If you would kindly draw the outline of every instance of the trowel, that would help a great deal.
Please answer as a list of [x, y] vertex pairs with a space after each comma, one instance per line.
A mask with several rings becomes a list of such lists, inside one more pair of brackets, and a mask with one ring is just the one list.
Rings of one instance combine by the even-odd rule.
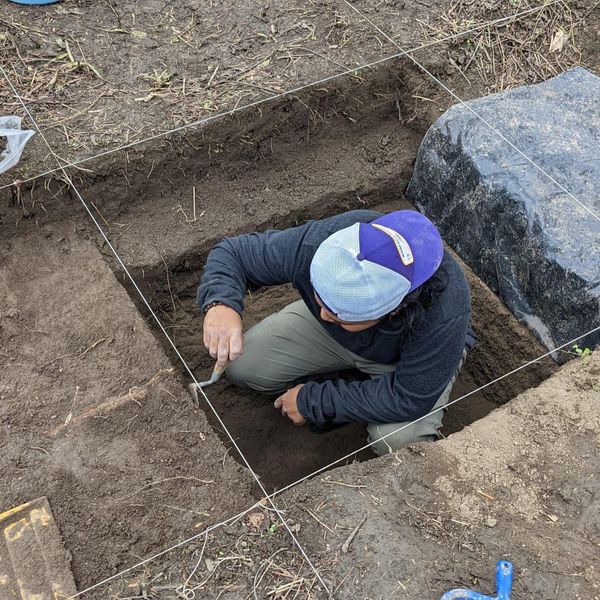
[[188, 388], [196, 405], [199, 405], [199, 401], [198, 390], [208, 386], [219, 381], [222, 376], [228, 365], [228, 362], [221, 363], [217, 362], [214, 367], [213, 371], [209, 379], [205, 381], [196, 383], [195, 382], [188, 385]]

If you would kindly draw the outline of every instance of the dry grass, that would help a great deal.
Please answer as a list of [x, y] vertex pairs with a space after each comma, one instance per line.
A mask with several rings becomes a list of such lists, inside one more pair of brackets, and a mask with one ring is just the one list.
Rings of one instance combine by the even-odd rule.
[[[369, 24], [334, 0], [266, 3], [255, 0], [246, 6], [232, 8], [203, 0], [185, 0], [177, 4], [166, 2], [164, 10], [134, 15], [131, 3], [106, 0], [85, 10], [61, 3], [26, 21], [20, 11], [0, 9], [0, 59], [58, 155], [65, 162], [76, 161], [195, 122], [207, 116], [240, 107], [333, 74], [396, 51]], [[492, 92], [550, 77], [580, 62], [575, 33], [583, 16], [560, 1], [536, 13], [502, 25], [493, 26], [426, 50], [445, 53], [444, 62], [452, 64], [477, 90]], [[505, 0], [491, 3], [456, 0], [436, 14], [423, 7], [424, 18], [416, 18], [420, 28], [405, 23], [405, 9], [386, 4], [360, 6], [386, 30], [398, 29], [402, 43], [407, 35], [414, 42], [425, 44], [478, 26], [487, 21], [539, 5], [539, 0]], [[4, 81], [0, 81], [0, 99], [7, 113], [23, 114], [17, 101]], [[37, 166], [32, 159], [23, 169], [44, 172], [42, 155]], [[308, 107], [311, 120], [317, 121], [312, 107]], [[19, 172], [17, 178], [24, 179], [32, 173]]]
[[[67, 5], [57, 5], [26, 19], [20, 11], [0, 9], [0, 62], [6, 67], [10, 78], [43, 129], [51, 132], [59, 154], [88, 156], [108, 147], [125, 144], [190, 123], [209, 115], [242, 106], [330, 74], [342, 72], [361, 62], [359, 55], [366, 52], [363, 41], [367, 36], [376, 52], [383, 46], [367, 25], [352, 15], [348, 16], [337, 2], [250, 2], [247, 6], [195, 0], [178, 3], [167, 2], [163, 10], [138, 12], [132, 2], [120, 4], [105, 0], [89, 10]], [[7, 113], [21, 114], [20, 105], [4, 82], [0, 82], [0, 99]]]
[[[254, 520], [246, 518], [245, 524], [239, 523], [224, 530], [219, 530], [205, 536], [196, 544], [187, 548], [178, 558], [172, 557], [169, 565], [158, 570], [150, 565], [146, 572], [135, 579], [124, 580], [111, 591], [103, 591], [113, 600], [159, 599], [164, 600], [198, 600], [206, 598], [234, 597], [243, 600], [321, 600], [327, 596], [319, 586], [316, 575], [305, 563], [282, 528], [277, 526], [279, 521], [267, 510], [255, 512], [262, 517]], [[320, 575], [325, 575], [320, 567]]]
[[[581, 57], [576, 40], [577, 30], [584, 16], [561, 0], [543, 7], [537, 12], [515, 20], [492, 26], [458, 39], [449, 45], [447, 60], [471, 83], [481, 82], [488, 93], [493, 93], [521, 85], [534, 83], [548, 79], [580, 63]], [[439, 17], [445, 22], [442, 28], [420, 23], [433, 38], [442, 38], [450, 32], [464, 31], [481, 23], [480, 4], [458, 0], [452, 4], [449, 10]], [[515, 0], [508, 3], [513, 8], [504, 7], [504, 15], [540, 6], [539, 2], [527, 0]]]

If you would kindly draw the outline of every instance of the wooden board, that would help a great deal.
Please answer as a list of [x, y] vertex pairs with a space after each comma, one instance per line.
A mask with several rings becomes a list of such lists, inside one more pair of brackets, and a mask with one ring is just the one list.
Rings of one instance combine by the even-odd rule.
[[65, 600], [77, 592], [70, 568], [70, 556], [63, 546], [62, 539], [46, 497], [42, 497], [4, 512], [0, 514], [0, 600]]

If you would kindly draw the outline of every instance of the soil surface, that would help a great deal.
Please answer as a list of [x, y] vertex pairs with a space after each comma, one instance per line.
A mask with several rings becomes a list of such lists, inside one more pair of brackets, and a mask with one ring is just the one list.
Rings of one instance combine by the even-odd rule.
[[[493, 413], [442, 442], [412, 446], [385, 457], [342, 467], [277, 496], [276, 500], [286, 511], [286, 520], [299, 539], [319, 573], [337, 599], [421, 598], [438, 599], [449, 589], [464, 588], [495, 596], [495, 563], [502, 558], [514, 563], [513, 597], [535, 600], [561, 598], [596, 600], [600, 597], [600, 576], [597, 559], [600, 542], [600, 438], [600, 355], [595, 353], [585, 361], [573, 361], [540, 386], [527, 391]], [[304, 599], [328, 599], [311, 568], [298, 555], [271, 512], [258, 508], [235, 523], [208, 533], [201, 540], [175, 553], [159, 567], [148, 566], [146, 573], [106, 587], [96, 598], [117, 598], [125, 590], [169, 600], [184, 592], [208, 599], [285, 597], [286, 592]]]
[[236, 512], [251, 500], [252, 478], [229, 457], [208, 424], [203, 412], [193, 407], [170, 362], [93, 243], [67, 224], [31, 230], [27, 236], [0, 242], [0, 360], [2, 375], [0, 386], [0, 511], [46, 495], [73, 560], [72, 566], [79, 588], [112, 574], [173, 541], [194, 535], [198, 528]]
[[[258, 495], [252, 481], [212, 429], [210, 414], [191, 405], [182, 373], [72, 189], [58, 174], [15, 185], [11, 183], [57, 167], [38, 134], [29, 144], [19, 167], [2, 178], [0, 196], [0, 427], [1, 509], [47, 494], [81, 589], [247, 508]], [[341, 598], [436, 597], [459, 583], [491, 590], [494, 561], [503, 554], [515, 560], [522, 597], [599, 597], [592, 557], [597, 556], [598, 452], [596, 434], [598, 364], [570, 365], [545, 385], [472, 425], [468, 424], [557, 370], [550, 361], [522, 371], [450, 410], [445, 434], [470, 426], [442, 443], [351, 466], [316, 479], [283, 496], [287, 519]], [[360, 206], [398, 207], [422, 133], [455, 99], [405, 56], [218, 120], [90, 161], [71, 171], [73, 180], [198, 376], [209, 373], [212, 364], [200, 346], [201, 321], [192, 299], [206, 253], [221, 236], [273, 226], [283, 226]], [[84, 159], [128, 142], [238, 106], [398, 51], [343, 2], [253, 4], [188, 1], [140, 12], [136, 3], [78, 1], [40, 9], [3, 3], [0, 9], [2, 63], [63, 160]], [[125, 582], [132, 587], [102, 587], [89, 598], [180, 597], [185, 580], [200, 586], [196, 597], [237, 599], [251, 596], [325, 598], [272, 511], [259, 509], [229, 527], [160, 558]], [[546, 7], [542, 15], [419, 50], [412, 56], [463, 98], [545, 78], [575, 63], [597, 69], [598, 8], [592, 1]], [[241, 394], [225, 382], [206, 390], [248, 458], [270, 488], [280, 487], [361, 446], [364, 434], [360, 425], [317, 437], [282, 420], [263, 397]], [[480, 340], [454, 390], [458, 396], [543, 353], [540, 345], [471, 273], [475, 328]], [[354, 3], [404, 47], [427, 43], [530, 5], [511, 1], [497, 3], [361, 2]], [[249, 303], [246, 327], [291, 300], [289, 289], [257, 294]], [[6, 111], [25, 116], [3, 79], [0, 89]], [[339, 547], [366, 514], [366, 520], [346, 554]], [[547, 51], [559, 28], [566, 33], [561, 49]]]
[[[426, 0], [421, 2], [357, 0], [350, 5], [343, 0], [329, 0], [307, 3], [285, 0], [267, 3], [188, 0], [176, 3], [152, 0], [141, 13], [135, 0], [116, 3], [81, 0], [40, 9], [4, 2], [0, 7], [0, 59], [14, 86], [58, 156], [54, 158], [39, 135], [30, 141], [20, 165], [0, 180], [0, 184], [31, 177], [57, 168], [57, 159], [64, 163], [84, 160], [201, 120], [247, 106], [323, 79], [351, 76], [359, 86], [364, 73], [353, 69], [407, 51], [425, 66], [438, 59], [437, 74], [447, 83], [460, 80], [458, 89], [464, 99], [479, 94], [483, 83], [485, 93], [544, 79], [595, 56], [592, 34], [597, 11], [593, 0], [554, 4], [522, 18], [485, 28], [485, 23], [540, 6], [532, 0], [475, 3]], [[2, 81], [0, 97], [7, 111], [22, 116], [29, 127], [31, 119], [12, 92], [12, 88]], [[419, 102], [437, 103], [434, 95], [413, 90]], [[197, 139], [202, 128], [194, 126], [187, 131]], [[100, 167], [102, 160], [86, 165], [86, 169]]]
[[[290, 518], [302, 524], [300, 539], [308, 544], [314, 560], [334, 565], [337, 585], [348, 575], [338, 592], [338, 598], [438, 598], [449, 588], [464, 587], [490, 594], [494, 591], [495, 562], [502, 558], [512, 561], [515, 567], [514, 595], [519, 598], [599, 598], [600, 578], [597, 561], [600, 533], [598, 524], [600, 452], [598, 429], [600, 422], [600, 361], [597, 355], [590, 361], [571, 364], [537, 388], [529, 390], [486, 418], [438, 444], [415, 446], [387, 458], [345, 468], [296, 490], [286, 497]], [[348, 534], [366, 517], [347, 554], [339, 551]], [[331, 531], [314, 520], [301, 516], [303, 507], [310, 508]]]
[[[141, 13], [136, 2], [102, 3], [81, 0], [41, 11], [5, 3], [2, 8], [3, 42], [3, 62], [11, 66], [9, 74], [19, 91], [31, 102], [34, 116], [61, 158], [71, 161], [152, 136], [208, 116], [263, 99], [328, 76], [351, 71], [355, 67], [396, 52], [394, 46], [342, 2], [330, 0], [316, 4], [282, 0], [263, 5], [257, 2], [222, 2], [195, 0], [173, 3], [160, 0], [147, 3]], [[434, 2], [405, 11], [408, 16], [425, 18]], [[13, 110], [21, 110], [7, 89], [4, 101]], [[42, 158], [47, 152], [40, 143], [39, 152]]]

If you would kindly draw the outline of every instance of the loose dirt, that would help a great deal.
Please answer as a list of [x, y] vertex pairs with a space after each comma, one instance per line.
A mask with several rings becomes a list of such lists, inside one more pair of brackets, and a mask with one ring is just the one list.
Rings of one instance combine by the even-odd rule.
[[[69, 551], [79, 590], [249, 506], [258, 495], [251, 479], [210, 427], [210, 415], [191, 406], [182, 372], [67, 184], [57, 174], [0, 190], [0, 232], [1, 450], [1, 509], [47, 494]], [[508, 379], [450, 412], [445, 433], [470, 427], [438, 444], [347, 467], [283, 496], [287, 519], [342, 597], [436, 597], [457, 583], [490, 587], [494, 561], [503, 553], [515, 560], [522, 596], [594, 598], [597, 577], [590, 558], [597, 549], [597, 446], [587, 426], [597, 420], [590, 398], [597, 398], [597, 367], [569, 366], [516, 409], [514, 402], [471, 426], [475, 419], [547, 377], [557, 369], [550, 361]], [[200, 347], [201, 322], [192, 297], [207, 250], [222, 236], [300, 221], [353, 208], [400, 200], [423, 131], [454, 101], [405, 57], [256, 108], [84, 164], [73, 179], [196, 373], [207, 375], [212, 363]], [[388, 53], [388, 44], [340, 4], [247, 6], [185, 2], [140, 14], [133, 5], [79, 1], [43, 11], [2, 4], [0, 42], [10, 73], [63, 159], [78, 159], [273, 93]], [[143, 596], [172, 599], [198, 562], [193, 581], [203, 597], [237, 599], [254, 593], [319, 598], [324, 597], [271, 512], [260, 510], [206, 539], [164, 556], [123, 588], [100, 588], [95, 598]], [[493, 85], [515, 85], [544, 78], [579, 61], [594, 70], [600, 65], [592, 36], [599, 22], [595, 3], [578, 2], [566, 9], [502, 29], [419, 51], [414, 56], [464, 98], [485, 94]], [[206, 390], [267, 486], [280, 487], [361, 445], [364, 434], [360, 425], [317, 437], [282, 420], [263, 397], [243, 395], [224, 382]], [[480, 339], [454, 392], [462, 394], [544, 352], [478, 279], [469, 274], [474, 303], [474, 326]], [[358, 3], [381, 27], [389, 26], [401, 45], [424, 43], [500, 14], [515, 3], [449, 5], [432, 12], [431, 3]], [[16, 171], [8, 172], [1, 185], [55, 167], [37, 135]], [[291, 300], [289, 291], [282, 288], [250, 298], [246, 327]], [[368, 517], [346, 555], [338, 548], [364, 514]], [[559, 25], [568, 33], [564, 51], [546, 52]], [[511, 78], [503, 80], [497, 53], [510, 48]], [[16, 114], [23, 114], [2, 80], [3, 105]]]
[[[600, 499], [600, 441], [597, 434], [600, 423], [600, 359], [595, 353], [589, 360], [572, 362], [539, 387], [529, 390], [488, 416], [440, 443], [411, 446], [381, 459], [346, 466], [318, 477], [277, 497], [277, 502], [286, 509], [286, 518], [326, 583], [339, 600], [379, 598], [439, 598], [451, 588], [465, 588], [495, 596], [495, 563], [502, 558], [514, 564], [513, 596], [524, 599], [557, 598], [597, 599], [600, 595], [600, 577], [597, 561], [600, 533], [598, 510]], [[294, 550], [288, 536], [270, 512], [258, 508], [236, 523], [216, 530], [147, 573], [107, 587], [104, 597], [117, 597], [120, 589], [169, 600], [183, 587], [206, 599], [285, 596], [286, 591], [300, 598], [327, 598], [314, 573]]]

